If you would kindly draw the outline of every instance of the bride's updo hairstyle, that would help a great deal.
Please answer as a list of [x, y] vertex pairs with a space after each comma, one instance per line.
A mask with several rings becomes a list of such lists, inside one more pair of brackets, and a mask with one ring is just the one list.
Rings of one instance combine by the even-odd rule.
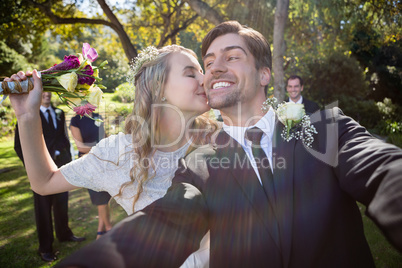
[[[152, 104], [162, 104], [164, 95], [165, 85], [171, 69], [170, 58], [173, 53], [185, 53], [197, 59], [196, 54], [191, 50], [178, 45], [171, 45], [158, 49], [152, 46], [147, 48], [135, 59], [131, 65], [131, 72], [127, 80], [135, 86], [135, 95], [133, 111], [127, 118], [125, 124], [125, 132], [132, 135], [135, 159], [142, 165], [135, 166], [130, 170], [130, 177], [131, 181], [123, 184], [119, 191], [119, 196], [126, 186], [137, 180], [138, 185], [137, 192], [133, 202], [133, 208], [143, 190], [143, 186], [146, 181], [152, 179], [148, 172], [148, 167], [153, 168], [152, 157], [157, 149], [152, 146], [160, 144], [161, 136], [159, 125], [161, 109], [156, 108], [152, 108]], [[195, 119], [190, 127], [195, 130], [204, 130], [202, 131], [193, 131], [191, 135], [192, 141], [192, 145], [189, 149], [205, 144], [210, 143], [212, 134], [217, 130], [218, 126], [215, 120], [209, 119], [208, 112], [199, 116]]]

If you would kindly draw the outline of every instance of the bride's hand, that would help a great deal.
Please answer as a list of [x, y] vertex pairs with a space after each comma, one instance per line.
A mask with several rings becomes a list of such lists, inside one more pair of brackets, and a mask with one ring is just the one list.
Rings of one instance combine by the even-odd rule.
[[39, 115], [39, 109], [41, 104], [43, 88], [42, 87], [42, 82], [37, 71], [35, 70], [32, 72], [27, 72], [25, 73], [21, 71], [16, 74], [13, 74], [10, 78], [6, 78], [3, 80], [8, 82], [17, 81], [23, 81], [29, 78], [26, 76], [32, 76], [34, 81], [34, 88], [27, 94], [10, 94], [9, 96], [12, 107], [14, 108], [17, 119], [24, 117], [29, 117], [33, 115]]

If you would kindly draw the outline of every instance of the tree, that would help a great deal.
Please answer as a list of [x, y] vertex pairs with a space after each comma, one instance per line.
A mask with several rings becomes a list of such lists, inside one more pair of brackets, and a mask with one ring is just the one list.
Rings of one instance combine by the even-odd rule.
[[0, 41], [0, 74], [6, 76], [11, 76], [12, 74], [29, 67], [29, 63], [27, 61], [23, 56], [19, 54], [13, 49], [9, 47], [8, 47], [6, 43], [2, 41]]
[[[402, 26], [401, 5], [400, 1], [393, 1], [373, 0], [365, 1], [361, 0], [341, 1], [334, 0], [320, 1], [294, 1], [289, 10], [289, 22], [285, 38], [287, 46], [285, 69], [286, 75], [299, 74], [308, 80], [313, 77], [308, 66], [319, 60], [324, 60], [327, 56], [337, 52], [344, 54], [349, 54], [358, 59], [362, 69], [366, 71], [366, 81], [377, 81], [377, 84], [371, 83], [377, 89], [365, 97], [380, 101], [386, 96], [396, 98], [394, 87], [389, 85], [391, 81], [400, 88], [397, 77], [400, 72], [396, 60], [401, 56], [399, 40], [402, 36]], [[379, 59], [383, 59], [391, 59], [388, 63], [379, 65]], [[381, 91], [391, 93], [375, 97]], [[378, 54], [381, 48], [385, 49], [386, 54]], [[380, 87], [385, 90], [378, 90], [381, 83], [385, 85]], [[376, 53], [374, 48], [379, 49]], [[377, 64], [372, 64], [374, 60]], [[378, 66], [379, 71], [375, 71]], [[391, 57], [384, 55], [393, 55]]]
[[285, 28], [288, 17], [289, 0], [278, 0], [275, 13], [275, 18], [273, 44], [274, 49], [273, 52], [273, 61], [274, 83], [274, 95], [281, 103], [285, 98], [285, 92], [284, 69], [284, 62], [283, 58], [286, 50], [284, 39]]
[[203, 1], [199, 0], [187, 0], [184, 2], [187, 2], [192, 9], [202, 18], [207, 20], [212, 23], [212, 24], [217, 25], [224, 21], [223, 17], [213, 8]]
[[[97, 0], [100, 6], [109, 20], [99, 19], [93, 19], [82, 17], [74, 17], [76, 10], [75, 4], [68, 5], [64, 6], [58, 1], [50, 1], [40, 2], [32, 0], [27, 0], [28, 3], [39, 10], [48, 17], [53, 24], [82, 24], [103, 25], [107, 26], [114, 30], [118, 36], [125, 52], [127, 57], [129, 60], [137, 56], [137, 52], [135, 48], [131, 43], [130, 39], [124, 29], [117, 17], [114, 14], [108, 5], [104, 0]], [[54, 12], [53, 10], [55, 5], [54, 2], [58, 2], [57, 8], [60, 12]], [[66, 15], [66, 17], [62, 17], [59, 13]]]
[[[19, 9], [24, 9], [33, 8], [37, 9], [42, 16], [42, 20], [46, 20], [53, 25], [75, 25], [78, 27], [85, 25], [99, 26], [100, 25], [110, 27], [117, 35], [129, 62], [137, 55], [137, 47], [143, 46], [143, 44], [133, 44], [131, 40], [142, 40], [138, 37], [138, 33], [144, 34], [144, 28], [146, 28], [148, 33], [160, 35], [156, 38], [150, 39], [159, 47], [169, 43], [177, 43], [176, 39], [179, 33], [184, 30], [197, 19], [199, 15], [190, 8], [191, 5], [202, 17], [207, 18], [215, 22], [222, 20], [217, 12], [208, 6], [205, 2], [192, 0], [183, 1], [179, 0], [135, 1], [129, 2], [129, 9], [108, 6], [105, 0], [96, 0], [104, 15], [98, 14], [91, 17], [86, 16], [78, 9], [82, 7], [79, 0], [74, 1], [68, 4], [61, 0], [50, 1], [22, 0]], [[128, 22], [123, 25], [122, 20]], [[95, 4], [92, 0], [90, 4]]]
[[381, 118], [380, 114], [374, 101], [367, 98], [370, 93], [367, 80], [365, 82], [365, 74], [357, 60], [342, 53], [335, 52], [322, 59], [318, 59], [313, 62], [308, 64], [309, 71], [312, 75], [305, 79], [305, 91], [307, 96], [317, 101], [323, 107], [336, 101], [338, 106], [342, 109], [344, 113], [352, 117], [366, 127], [371, 128], [375, 127]]

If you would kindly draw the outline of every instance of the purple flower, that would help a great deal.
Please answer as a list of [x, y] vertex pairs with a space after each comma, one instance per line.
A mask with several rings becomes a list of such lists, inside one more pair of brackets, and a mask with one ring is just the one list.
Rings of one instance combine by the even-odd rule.
[[64, 56], [64, 60], [62, 63], [58, 64], [57, 64], [46, 70], [41, 73], [50, 73], [59, 71], [68, 70], [72, 69], [77, 68], [80, 66], [80, 62], [78, 57], [73, 55], [68, 55], [70, 56]]
[[95, 61], [98, 57], [98, 53], [97, 53], [96, 49], [92, 48], [91, 47], [88, 43], [84, 43], [83, 46], [82, 51], [84, 58], [91, 62]]
[[[78, 83], [81, 84], [85, 84], [92, 85], [94, 83], [95, 79], [95, 78], [87, 76], [81, 75], [79, 73], [78, 78]], [[81, 71], [82, 74], [88, 75], [92, 75], [95, 73], [90, 65], [86, 65]]]

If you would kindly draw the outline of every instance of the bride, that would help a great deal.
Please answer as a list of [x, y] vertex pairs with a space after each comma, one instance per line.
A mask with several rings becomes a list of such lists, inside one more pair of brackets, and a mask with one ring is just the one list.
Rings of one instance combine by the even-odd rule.
[[[165, 195], [178, 165], [178, 160], [194, 148], [210, 142], [212, 134], [218, 129], [216, 122], [208, 118], [207, 113], [210, 109], [203, 87], [203, 75], [201, 67], [194, 52], [181, 46], [173, 45], [157, 49], [149, 46], [135, 61], [131, 78], [135, 86], [135, 97], [133, 111], [126, 119], [125, 134], [120, 133], [102, 140], [85, 156], [59, 168], [54, 163], [47, 151], [42, 134], [41, 122], [38, 111], [41, 103], [42, 84], [38, 72], [19, 72], [4, 80], [9, 82], [26, 80], [31, 74], [34, 79], [34, 89], [28, 94], [10, 94], [10, 100], [17, 117], [20, 138], [28, 176], [33, 190], [42, 195], [47, 195], [71, 190], [82, 187], [98, 191], [107, 191], [124, 209], [129, 215]], [[187, 259], [181, 267], [208, 267], [209, 249], [208, 237], [204, 237], [201, 248]]]

